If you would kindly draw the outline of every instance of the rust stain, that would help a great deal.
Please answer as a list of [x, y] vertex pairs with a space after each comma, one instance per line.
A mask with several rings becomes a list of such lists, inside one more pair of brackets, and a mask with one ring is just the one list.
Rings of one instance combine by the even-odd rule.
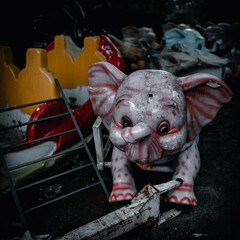
[[121, 222], [118, 222], [120, 223], [108, 229], [107, 230], [107, 235], [112, 234], [110, 233], [115, 232], [121, 228], [125, 227], [127, 224], [130, 224], [134, 221], [131, 219], [125, 220], [125, 221], [121, 219]]
[[159, 227], [158, 223], [155, 223], [153, 227], [153, 229], [157, 229]]
[[171, 219], [176, 216], [173, 215], [171, 216], [170, 216], [164, 219], [167, 221], [171, 220]]
[[151, 216], [147, 219], [146, 224], [146, 226], [149, 226], [152, 221], [155, 219], [153, 218], [155, 217]]
[[107, 235], [112, 234], [110, 233], [115, 232], [122, 226], [118, 225], [116, 225], [114, 226], [109, 229], [107, 229]]

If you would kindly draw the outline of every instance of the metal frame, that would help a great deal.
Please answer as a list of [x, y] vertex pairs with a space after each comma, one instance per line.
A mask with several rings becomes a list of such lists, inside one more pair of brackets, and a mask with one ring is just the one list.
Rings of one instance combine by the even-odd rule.
[[97, 167], [99, 170], [103, 170], [105, 168], [111, 168], [111, 162], [109, 161], [105, 161], [105, 159], [107, 155], [109, 152], [111, 146], [111, 142], [108, 136], [105, 146], [103, 146], [103, 142], [102, 131], [103, 126], [101, 118], [100, 119], [99, 115], [92, 127], [93, 132], [94, 140], [96, 155], [97, 163]]
[[[61, 87], [57, 78], [55, 78], [55, 82], [60, 92], [61, 97], [36, 102], [17, 106], [9, 108], [0, 109], [0, 113], [3, 112], [30, 106], [53, 101], [59, 100], [63, 100], [67, 108], [67, 112], [49, 117], [16, 125], [0, 129], [0, 131], [8, 130], [30, 124], [49, 120], [55, 118], [71, 114], [70, 115], [76, 129], [74, 129], [56, 134], [46, 137], [34, 140], [27, 143], [23, 143], [16, 145], [2, 148], [0, 151], [0, 155], [3, 171], [6, 177], [14, 199], [20, 218], [22, 224], [26, 231], [29, 232], [29, 227], [25, 218], [25, 214], [52, 203], [74, 194], [78, 193], [87, 189], [95, 186], [101, 184], [103, 190], [107, 197], [109, 197], [109, 193], [96, 165], [93, 157], [91, 153], [80, 129], [69, 105]], [[92, 166], [97, 176], [99, 181], [81, 188], [66, 194], [60, 196], [46, 202], [35, 206], [25, 210], [22, 207], [18, 196], [18, 192], [36, 185], [59, 177], [79, 170], [91, 166]], [[13, 181], [11, 177], [10, 171], [17, 169], [45, 160], [68, 153], [79, 150], [84, 148], [86, 151], [90, 162], [82, 166], [55, 175], [32, 183], [18, 188], [15, 187]], [[45, 157], [26, 163], [19, 165], [14, 167], [8, 168], [4, 157], [3, 151], [4, 151], [18, 147], [23, 146], [26, 144], [32, 143], [37, 141], [44, 140], [72, 132], [77, 131], [78, 134], [82, 142], [83, 146], [78, 147], [62, 151], [51, 156]]]

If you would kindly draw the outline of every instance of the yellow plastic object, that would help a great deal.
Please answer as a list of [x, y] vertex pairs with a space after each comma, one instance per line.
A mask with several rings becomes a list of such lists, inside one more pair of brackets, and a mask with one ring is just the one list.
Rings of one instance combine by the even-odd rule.
[[70, 36], [65, 36], [66, 44], [66, 51], [71, 54], [74, 60], [75, 60], [78, 54], [81, 53], [82, 53], [83, 49], [79, 48], [73, 41]]
[[17, 76], [20, 70], [13, 64], [13, 57], [11, 48], [6, 46], [0, 46], [0, 108], [2, 108], [8, 106], [13, 106], [16, 104], [17, 94]]
[[74, 87], [73, 82], [73, 64], [74, 62], [72, 57], [71, 54], [66, 51], [66, 43], [65, 36], [63, 35], [59, 35], [54, 37], [54, 49], [48, 52], [47, 56], [48, 62], [48, 66], [51, 71], [54, 72], [58, 79], [60, 83], [62, 88], [72, 88]]
[[[48, 70], [47, 63], [47, 54], [45, 50], [41, 49], [33, 48], [28, 48], [26, 55], [26, 66], [19, 74], [17, 79], [18, 81], [18, 88], [17, 86], [18, 94], [18, 104], [24, 104], [32, 102], [39, 101], [52, 98], [59, 97], [60, 95], [59, 91], [55, 83], [54, 79], [55, 77], [53, 73]], [[35, 105], [30, 107], [24, 108], [22, 111], [27, 113], [31, 115], [37, 106]]]
[[103, 61], [107, 61], [106, 57], [101, 53], [98, 50], [100, 39], [99, 37], [88, 37], [84, 38], [84, 50], [82, 53], [78, 54], [75, 60], [74, 65], [73, 75], [74, 83], [75, 86], [80, 85], [88, 85], [88, 69], [90, 65], [96, 62]]
[[67, 89], [75, 88], [82, 85], [88, 85], [88, 69], [90, 65], [96, 62], [103, 61], [107, 61], [104, 55], [98, 51], [98, 47], [100, 39], [99, 37], [86, 37], [84, 40], [84, 46], [83, 51], [78, 54], [74, 61], [72, 54], [69, 53], [67, 46], [66, 39], [67, 37], [63, 35], [59, 35], [54, 37], [54, 49], [48, 52], [47, 57], [48, 55], [48, 66], [51, 71], [57, 76], [62, 88], [69, 88]]
[[[17, 67], [13, 65], [12, 50], [8, 47], [0, 47], [0, 85], [1, 83], [0, 92], [0, 103], [2, 108], [7, 106], [12, 107], [16, 105], [20, 105], [52, 98], [61, 96], [54, 80], [54, 74], [48, 70], [47, 65], [47, 54], [45, 50], [41, 49], [31, 48], [27, 50], [26, 57], [26, 66], [23, 70], [19, 71]], [[33, 106], [20, 109], [25, 113], [31, 115], [38, 106], [34, 105]]]

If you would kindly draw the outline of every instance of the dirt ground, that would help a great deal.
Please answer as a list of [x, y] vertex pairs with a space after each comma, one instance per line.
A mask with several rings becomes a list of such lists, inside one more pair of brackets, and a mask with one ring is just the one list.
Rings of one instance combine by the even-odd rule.
[[[240, 79], [235, 79], [228, 83], [234, 94], [232, 101], [223, 107], [214, 121], [204, 128], [200, 135], [199, 147], [201, 158], [201, 168], [199, 173], [195, 182], [195, 191], [198, 201], [198, 205], [194, 207], [183, 206], [183, 212], [177, 217], [163, 224], [159, 228], [154, 228], [154, 223], [147, 227], [143, 225], [116, 239], [120, 240], [135, 239], [139, 240], [150, 239], [163, 239], [167, 240], [174, 239], [230, 239], [239, 232], [238, 228], [238, 217], [240, 213], [239, 207], [240, 157], [240, 138], [239, 117], [238, 113], [240, 109]], [[51, 234], [53, 238], [60, 236], [113, 210], [122, 206], [122, 204], [109, 204], [106, 199], [100, 187], [98, 186], [75, 196], [66, 198], [49, 206], [41, 208], [33, 213], [26, 215], [29, 226], [32, 232], [36, 234]], [[17, 222], [18, 216], [12, 200], [11, 193], [1, 197], [1, 211], [0, 239], [20, 239], [23, 233], [23, 229]], [[171, 174], [165, 174], [136, 171], [135, 176], [138, 191], [148, 183], [155, 184], [165, 182], [171, 179]], [[101, 173], [110, 192], [112, 182], [110, 170], [106, 169]], [[82, 181], [82, 174], [78, 174], [72, 178], [72, 182], [66, 184], [66, 179], [62, 181], [63, 185], [71, 185]], [[161, 205], [161, 212], [177, 206], [174, 204], [165, 203], [162, 198]], [[34, 191], [27, 194], [28, 199], [36, 198]]]

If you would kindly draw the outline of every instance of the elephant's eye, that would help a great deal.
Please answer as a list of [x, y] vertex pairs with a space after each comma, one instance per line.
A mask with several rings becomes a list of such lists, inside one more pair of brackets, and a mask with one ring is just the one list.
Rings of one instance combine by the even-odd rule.
[[169, 132], [170, 128], [170, 126], [168, 122], [166, 121], [164, 121], [160, 123], [157, 130], [158, 130], [158, 134], [161, 135], [165, 135]]
[[124, 128], [128, 127], [132, 127], [133, 126], [132, 122], [128, 117], [124, 116], [122, 119], [122, 124]]

